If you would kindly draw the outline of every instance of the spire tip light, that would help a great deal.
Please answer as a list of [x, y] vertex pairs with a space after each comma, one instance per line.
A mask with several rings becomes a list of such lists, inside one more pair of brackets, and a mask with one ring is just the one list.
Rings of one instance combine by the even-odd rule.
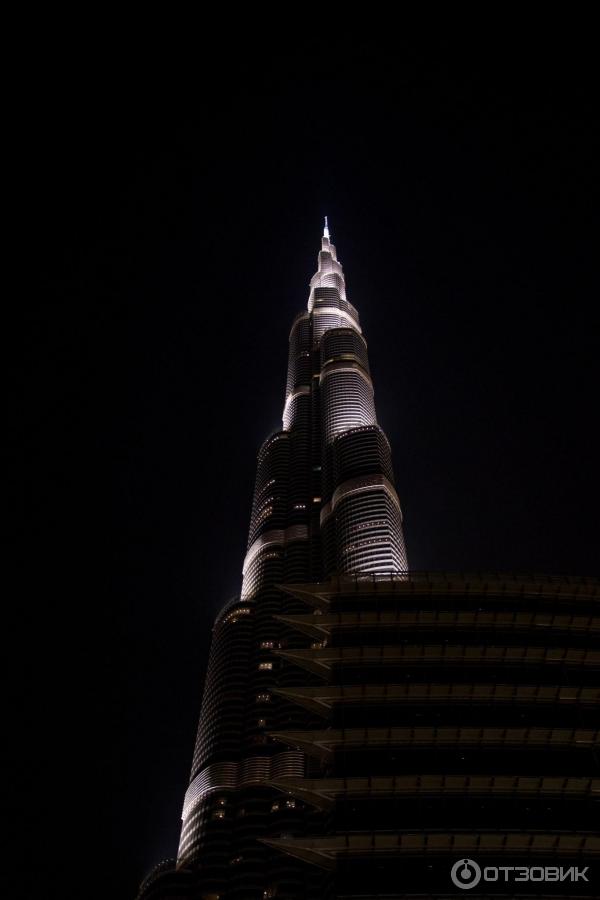
[[325, 216], [325, 223], [324, 227], [323, 236], [329, 239], [330, 238], [330, 234], [328, 224], [328, 218], [329, 217]]

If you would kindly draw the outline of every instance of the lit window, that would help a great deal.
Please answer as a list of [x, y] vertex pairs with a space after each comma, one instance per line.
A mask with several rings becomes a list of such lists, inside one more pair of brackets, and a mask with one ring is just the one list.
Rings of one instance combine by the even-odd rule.
[[275, 812], [279, 810], [280, 808], [280, 803], [276, 801], [277, 802], [273, 802], [271, 808], [271, 812]]
[[295, 799], [288, 799], [285, 804], [286, 808], [291, 809], [295, 808], [296, 807], [296, 803]]
[[213, 813], [212, 818], [215, 819], [223, 819], [225, 818], [225, 814], [224, 810], [218, 810]]
[[260, 648], [263, 649], [270, 649], [274, 648], [275, 644], [275, 642], [271, 640], [265, 640], [267, 641], [262, 641], [260, 644]]
[[269, 702], [270, 702], [272, 696], [268, 693], [260, 693], [256, 695], [256, 701], [260, 703]]
[[259, 728], [266, 727], [266, 719], [264, 718], [259, 718], [257, 722], [257, 725]]
[[319, 496], [315, 496], [317, 497], [313, 497], [313, 503], [317, 503], [321, 502], [321, 499], [323, 499]]
[[242, 607], [234, 610], [225, 617], [224, 621], [227, 622], [231, 621], [236, 622], [240, 616], [250, 614], [251, 612], [250, 608]]
[[273, 668], [273, 663], [271, 662], [260, 662], [258, 666], [259, 670], [272, 670]]

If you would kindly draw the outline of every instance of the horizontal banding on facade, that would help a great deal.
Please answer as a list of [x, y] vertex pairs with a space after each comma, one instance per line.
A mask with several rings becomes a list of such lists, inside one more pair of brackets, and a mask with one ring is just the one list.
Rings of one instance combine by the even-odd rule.
[[301, 385], [288, 395], [285, 402], [283, 414], [283, 426], [286, 431], [291, 427], [293, 416], [293, 407], [296, 400], [301, 397], [310, 395], [310, 385]]
[[286, 431], [282, 430], [281, 431], [277, 431], [269, 436], [263, 443], [260, 448], [258, 454], [258, 460], [260, 464], [262, 458], [276, 442], [283, 440], [287, 441], [289, 439], [289, 435]]
[[304, 776], [304, 753], [296, 751], [287, 751], [271, 757], [250, 757], [244, 760], [210, 765], [198, 773], [189, 786], [185, 796], [181, 820], [187, 819], [196, 805], [204, 796], [214, 791], [239, 788], [266, 783], [272, 778], [300, 777]]
[[358, 426], [346, 430], [345, 432], [335, 435], [331, 442], [334, 443], [343, 438], [349, 435], [356, 434], [363, 432], [370, 432], [377, 431], [384, 441], [389, 449], [391, 449], [388, 438], [378, 424], [372, 424], [374, 425]]
[[335, 360], [325, 363], [319, 377], [320, 385], [327, 377], [343, 373], [350, 373], [355, 374], [362, 378], [369, 386], [373, 391], [373, 384], [369, 374], [365, 370], [361, 363], [353, 360]]
[[299, 325], [307, 323], [310, 319], [310, 313], [307, 311], [302, 311], [297, 314], [292, 324], [289, 335], [289, 340], [291, 341], [295, 331]]
[[[349, 325], [361, 334], [361, 329], [357, 320], [352, 314], [345, 310], [338, 307], [330, 306], [315, 306], [312, 311], [313, 320], [316, 329], [318, 318], [326, 316], [334, 316], [348, 321]], [[340, 327], [338, 323], [335, 327]]]
[[322, 396], [323, 439], [325, 446], [331, 442], [336, 435], [356, 427], [376, 424], [373, 389], [369, 376], [358, 364], [334, 363], [321, 373], [320, 379]]
[[352, 358], [360, 362], [365, 369], [369, 371], [367, 343], [363, 335], [354, 328], [343, 326], [326, 330], [321, 342], [320, 351], [321, 365], [323, 366], [337, 359]]
[[243, 568], [243, 574], [245, 575], [248, 568], [258, 553], [263, 549], [269, 546], [276, 545], [282, 545], [297, 540], [308, 540], [308, 527], [304, 525], [295, 525], [285, 529], [268, 532], [258, 537], [251, 546], [246, 555]]
[[385, 491], [397, 508], [402, 519], [402, 514], [399, 499], [394, 487], [391, 483], [384, 475], [377, 474], [371, 476], [352, 479], [342, 484], [337, 487], [330, 502], [321, 508], [320, 521], [321, 527], [334, 511], [337, 505], [344, 499], [349, 496], [370, 491], [374, 489]]

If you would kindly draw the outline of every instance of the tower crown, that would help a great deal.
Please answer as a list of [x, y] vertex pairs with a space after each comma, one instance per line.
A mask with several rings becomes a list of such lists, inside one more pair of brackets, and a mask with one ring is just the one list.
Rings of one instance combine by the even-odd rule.
[[357, 311], [347, 299], [343, 268], [331, 240], [328, 220], [326, 216], [316, 270], [309, 287], [308, 312], [297, 316], [291, 329], [287, 383], [281, 432], [271, 436], [263, 446], [259, 455], [254, 500], [243, 574], [242, 599], [259, 596], [269, 583], [284, 583], [292, 574], [284, 560], [306, 560], [293, 564], [307, 569], [302, 577], [318, 577], [335, 573], [400, 573], [407, 569], [400, 506], [394, 485], [389, 444], [377, 421], [366, 343], [362, 335]]

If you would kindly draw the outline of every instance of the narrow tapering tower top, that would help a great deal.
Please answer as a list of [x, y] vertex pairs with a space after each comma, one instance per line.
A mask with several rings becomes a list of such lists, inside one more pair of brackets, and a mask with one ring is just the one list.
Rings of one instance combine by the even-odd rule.
[[350, 573], [401, 573], [408, 569], [404, 544], [400, 504], [394, 484], [390, 446], [377, 420], [366, 343], [362, 334], [358, 312], [347, 298], [344, 274], [325, 219], [317, 270], [311, 279], [307, 309], [295, 317], [290, 334], [288, 372], [281, 430], [270, 436], [260, 449], [241, 595], [244, 602], [259, 598], [275, 584], [299, 583], [300, 579]]

